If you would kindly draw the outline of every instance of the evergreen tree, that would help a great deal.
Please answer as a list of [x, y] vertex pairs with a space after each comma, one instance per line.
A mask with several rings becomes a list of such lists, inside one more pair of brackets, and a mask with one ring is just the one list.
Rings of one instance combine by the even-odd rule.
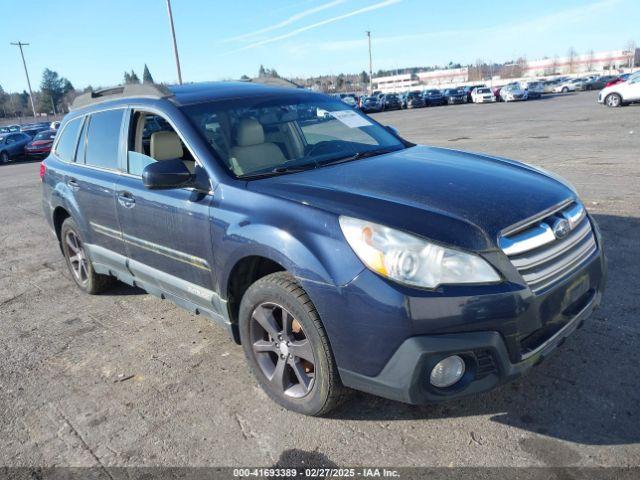
[[153, 78], [146, 64], [144, 65], [143, 78], [143, 83], [148, 84], [146, 83], [153, 84], [154, 82]]
[[47, 112], [51, 111], [56, 112], [60, 101], [64, 95], [65, 79], [59, 76], [57, 72], [51, 70], [46, 68], [43, 73], [42, 81], [40, 85], [41, 91], [41, 110]]
[[140, 80], [134, 70], [131, 70], [131, 72], [125, 72], [124, 77], [124, 83], [127, 84], [139, 84]]

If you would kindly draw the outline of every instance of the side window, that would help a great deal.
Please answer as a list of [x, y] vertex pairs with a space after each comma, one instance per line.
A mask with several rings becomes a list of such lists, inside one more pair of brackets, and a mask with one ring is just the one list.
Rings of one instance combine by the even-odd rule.
[[82, 123], [82, 118], [77, 118], [68, 122], [63, 128], [56, 146], [55, 151], [56, 155], [65, 161], [73, 163], [80, 127]]
[[121, 128], [124, 110], [118, 109], [95, 113], [90, 115], [89, 124], [87, 132], [87, 142], [85, 156], [85, 164], [108, 169], [117, 169]]
[[127, 170], [131, 175], [141, 176], [145, 167], [154, 162], [175, 159], [181, 159], [192, 173], [195, 169], [195, 162], [189, 151], [185, 146], [179, 136], [168, 122], [162, 117], [152, 113], [141, 111], [134, 111], [128, 137]]

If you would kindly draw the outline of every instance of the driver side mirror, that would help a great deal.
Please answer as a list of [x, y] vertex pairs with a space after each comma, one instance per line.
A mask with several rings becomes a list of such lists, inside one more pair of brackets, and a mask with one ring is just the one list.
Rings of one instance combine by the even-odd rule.
[[173, 159], [171, 160], [164, 160], [151, 163], [145, 167], [142, 173], [143, 186], [149, 189], [169, 189], [186, 187], [191, 183], [193, 176], [181, 159]]

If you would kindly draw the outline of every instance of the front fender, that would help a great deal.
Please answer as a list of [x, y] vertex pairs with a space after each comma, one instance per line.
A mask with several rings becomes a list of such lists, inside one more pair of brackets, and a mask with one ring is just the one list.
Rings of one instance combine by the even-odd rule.
[[233, 267], [242, 259], [251, 256], [261, 256], [276, 262], [301, 281], [337, 286], [345, 285], [361, 272], [364, 267], [344, 238], [340, 229], [337, 216], [310, 206], [241, 189], [227, 187], [221, 196], [225, 201], [213, 207], [212, 237], [217, 275], [218, 291], [225, 295]]

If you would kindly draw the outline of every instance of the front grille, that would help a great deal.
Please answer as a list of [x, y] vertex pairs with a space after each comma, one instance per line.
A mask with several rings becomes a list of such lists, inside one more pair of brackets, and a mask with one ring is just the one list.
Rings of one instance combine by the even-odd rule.
[[[575, 202], [566, 207], [516, 231], [500, 238], [500, 245], [531, 290], [537, 293], [543, 291], [579, 268], [598, 250], [591, 224], [582, 205]], [[569, 225], [570, 231], [564, 236], [560, 235], [561, 231], [554, 232], [559, 223], [564, 221]]]

